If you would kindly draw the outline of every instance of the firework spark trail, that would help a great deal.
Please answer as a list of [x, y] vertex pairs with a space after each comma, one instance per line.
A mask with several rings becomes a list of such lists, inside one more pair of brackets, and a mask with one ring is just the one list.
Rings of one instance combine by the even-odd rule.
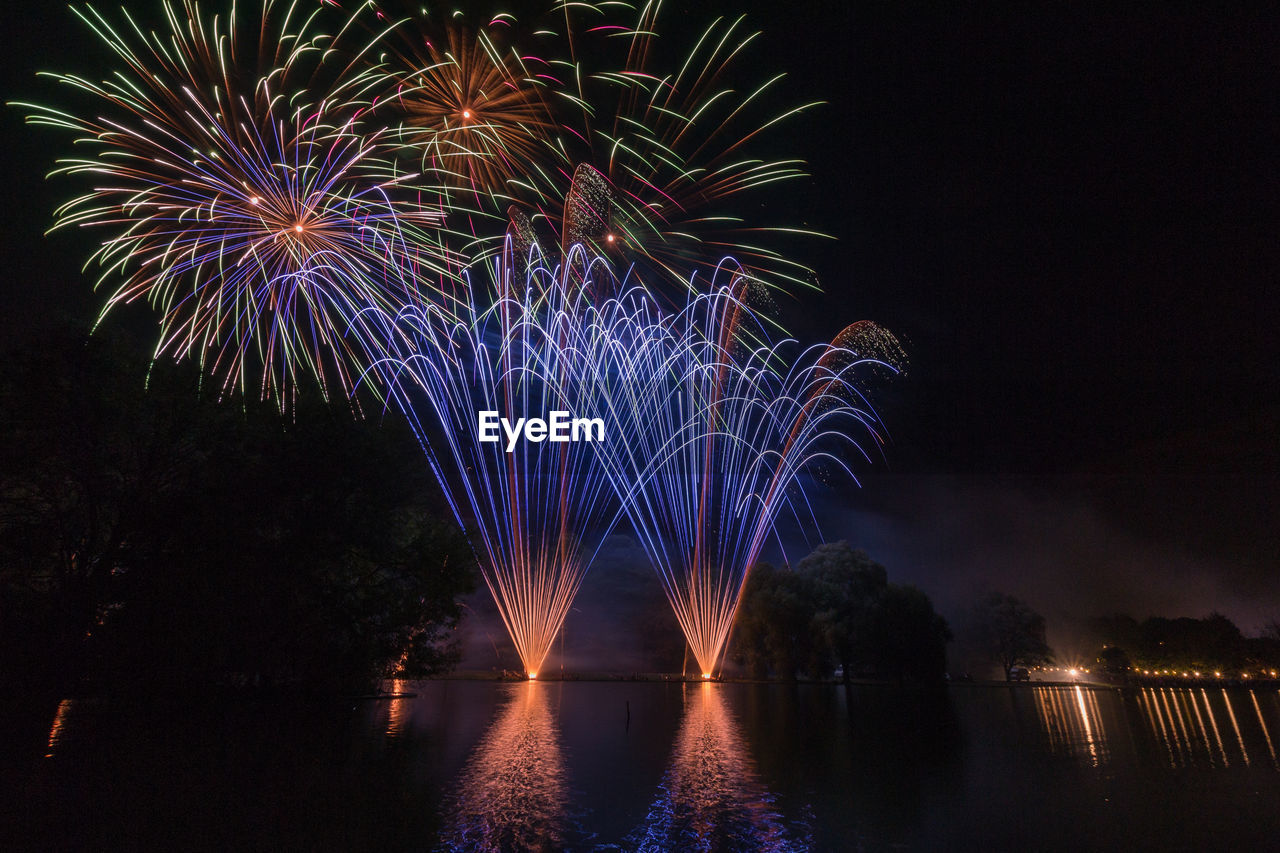
[[194, 357], [224, 379], [224, 387], [246, 389], [258, 361], [262, 395], [274, 395], [282, 406], [303, 371], [313, 373], [325, 393], [332, 382], [349, 391], [353, 369], [343, 331], [360, 309], [370, 304], [387, 307], [418, 300], [394, 259], [411, 253], [443, 272], [450, 264], [433, 232], [441, 217], [419, 199], [406, 206], [398, 185], [414, 176], [396, 172], [380, 155], [378, 135], [355, 130], [356, 108], [330, 95], [337, 90], [360, 91], [365, 75], [336, 44], [351, 24], [328, 36], [294, 6], [264, 1], [260, 20], [239, 21], [234, 7], [228, 16], [204, 17], [199, 3], [163, 4], [167, 27], [149, 32], [125, 12], [119, 28], [92, 7], [75, 11], [124, 65], [103, 83], [70, 74], [48, 75], [90, 98], [95, 118], [28, 103], [29, 122], [71, 131], [89, 154], [60, 160], [55, 174], [90, 177], [95, 186], [58, 209], [56, 227], [94, 226], [108, 234], [90, 260], [104, 269], [98, 285], [113, 281], [103, 312], [143, 297], [162, 313], [156, 356]]
[[[495, 598], [531, 674], [542, 663], [599, 541], [611, 526], [610, 496], [615, 493], [657, 567], [682, 626], [708, 672], [720, 657], [745, 576], [783, 506], [804, 507], [786, 496], [798, 474], [848, 427], [879, 440], [878, 420], [850, 377], [872, 359], [849, 341], [892, 338], [857, 329], [786, 373], [759, 317], [740, 296], [751, 283], [799, 281], [804, 268], [744, 241], [747, 231], [718, 204], [802, 175], [797, 161], [752, 160], [746, 146], [797, 109], [757, 122], [749, 117], [778, 78], [743, 94], [721, 82], [758, 34], [745, 34], [740, 21], [714, 21], [673, 73], [658, 74], [654, 41], [660, 3], [645, 4], [630, 27], [599, 20], [580, 34], [567, 26], [571, 60], [536, 60], [455, 28], [441, 45], [426, 44], [426, 64], [389, 59], [377, 46], [400, 26], [365, 2], [331, 36], [294, 4], [262, 0], [261, 15], [242, 28], [237, 13], [206, 18], [196, 0], [164, 3], [165, 27], [147, 31], [125, 12], [120, 29], [90, 6], [77, 13], [124, 65], [103, 83], [70, 74], [49, 75], [94, 102], [95, 118], [28, 103], [30, 122], [71, 131], [88, 154], [61, 160], [55, 172], [93, 178], [95, 187], [59, 208], [56, 227], [94, 226], [108, 234], [92, 257], [115, 284], [103, 310], [144, 298], [162, 314], [156, 356], [191, 357], [243, 392], [260, 364], [260, 392], [284, 405], [304, 374], [350, 393], [363, 376], [413, 421], [458, 519], [471, 532]], [[516, 453], [476, 440], [476, 412], [490, 409], [510, 418], [546, 417], [553, 408], [602, 417], [621, 438], [609, 449], [525, 442]], [[708, 251], [742, 255], [750, 269], [668, 317], [656, 302], [664, 280], [690, 289]], [[485, 225], [509, 190], [516, 204], [497, 215], [508, 225], [505, 251], [493, 256], [497, 299], [459, 278], [460, 257], [487, 258]], [[589, 35], [627, 46], [620, 71], [586, 69], [573, 39]], [[602, 269], [623, 260], [639, 286], [621, 293]], [[539, 229], [551, 231], [562, 252], [554, 269], [539, 258]], [[369, 9], [379, 17], [371, 41], [345, 43]], [[566, 21], [616, 4], [563, 3]], [[562, 130], [546, 109], [577, 112], [581, 126]], [[407, 146], [425, 175], [397, 165]], [[399, 125], [383, 126], [388, 102], [404, 113]], [[552, 154], [543, 165], [534, 138]]]
[[459, 189], [472, 197], [472, 213], [497, 215], [511, 202], [512, 185], [546, 160], [550, 149], [546, 142], [560, 131], [544, 95], [555, 82], [543, 61], [509, 46], [515, 22], [510, 15], [499, 15], [486, 23], [468, 26], [457, 12], [445, 22], [435, 23], [423, 13], [398, 22], [387, 35], [389, 51], [374, 68], [381, 80], [373, 89], [372, 114], [392, 128], [395, 147], [420, 161], [422, 173], [440, 182], [436, 190], [446, 195], [450, 204], [459, 204]]
[[[784, 76], [779, 74], [740, 91], [729, 80], [741, 80], [762, 35], [747, 28], [744, 19], [718, 18], [699, 32], [691, 47], [673, 63], [669, 48], [659, 49], [664, 19], [660, 1], [642, 4], [628, 21], [614, 20], [618, 5], [560, 1], [556, 6], [563, 14], [572, 56], [567, 62], [554, 55], [547, 61], [560, 83], [549, 92], [566, 128], [554, 144], [559, 165], [529, 175], [526, 218], [560, 226], [560, 245], [583, 243], [592, 251], [636, 264], [631, 277], [651, 287], [687, 287], [691, 271], [710, 274], [719, 258], [732, 254], [769, 287], [811, 287], [814, 273], [768, 245], [815, 233], [795, 227], [747, 227], [735, 209], [751, 195], [806, 176], [800, 159], [772, 159], [756, 153], [754, 144], [815, 104], [802, 104], [777, 111], [770, 105]], [[587, 203], [570, 212], [567, 200], [574, 188]], [[614, 55], [618, 46], [626, 47], [623, 62], [598, 59]]]
[[485, 579], [528, 674], [535, 677], [562, 624], [592, 558], [608, 530], [615, 497], [593, 452], [578, 444], [522, 441], [508, 451], [505, 441], [482, 442], [476, 425], [479, 411], [494, 411], [513, 422], [518, 418], [547, 418], [550, 412], [571, 410], [569, 394], [580, 366], [573, 346], [584, 290], [577, 284], [605, 271], [576, 249], [561, 267], [531, 266], [522, 286], [517, 286], [510, 248], [492, 266], [498, 292], [492, 300], [481, 286], [472, 284], [471, 301], [448, 311], [432, 305], [406, 309], [393, 316], [371, 309], [366, 327], [383, 330], [373, 346], [369, 379], [385, 386], [391, 403], [403, 411], [413, 425], [457, 519], [467, 531], [478, 554]]
[[[795, 110], [758, 122], [753, 115], [774, 81], [743, 95], [721, 81], [755, 38], [737, 22], [715, 21], [668, 73], [652, 55], [660, 4], [648, 4], [626, 25], [608, 21], [616, 4], [564, 3], [565, 35], [539, 29], [530, 36], [548, 58], [512, 46], [523, 33], [506, 14], [474, 28], [452, 19], [427, 41], [414, 16], [397, 20], [369, 2], [356, 3], [351, 14], [268, 0], [247, 14], [208, 15], [199, 2], [166, 0], [162, 27], [148, 30], [124, 10], [117, 23], [90, 6], [76, 13], [114, 55], [119, 70], [100, 82], [70, 73], [48, 75], [90, 102], [81, 113], [27, 103], [30, 122], [71, 131], [84, 154], [61, 160], [54, 173], [90, 178], [95, 186], [58, 209], [56, 227], [92, 226], [105, 235], [93, 257], [110, 292], [101, 316], [121, 304], [144, 298], [162, 314], [155, 357], [194, 358], [221, 378], [224, 390], [255, 385], [282, 405], [306, 373], [323, 389], [351, 390], [354, 350], [341, 330], [366, 305], [389, 311], [436, 297], [417, 290], [401, 259], [412, 256], [425, 281], [446, 282], [464, 263], [494, 256], [492, 235], [505, 229], [524, 251], [550, 232], [562, 251], [574, 243], [637, 266], [634, 274], [653, 286], [697, 266], [706, 249], [734, 248], [766, 274], [790, 263], [767, 251], [711, 235], [725, 225], [740, 238], [749, 232], [708, 206], [801, 174], [794, 160], [765, 165], [744, 153], [749, 142]], [[577, 62], [573, 41], [595, 43]]]
[[658, 573], [678, 621], [705, 675], [716, 671], [727, 641], [749, 569], [758, 559], [783, 508], [817, 526], [797, 477], [820, 462], [854, 477], [848, 456], [870, 457], [855, 435], [878, 447], [885, 441], [880, 422], [862, 387], [868, 371], [894, 370], [902, 354], [893, 336], [871, 323], [854, 324], [831, 345], [808, 348], [786, 366], [794, 341], [763, 345], [765, 323], [740, 297], [744, 280], [736, 270], [728, 283], [691, 297], [682, 312], [666, 317], [642, 287], [591, 310], [579, 329], [579, 372], [573, 394], [580, 410], [604, 418], [613, 438], [608, 452], [598, 454], [625, 512]]
[[522, 246], [585, 245], [589, 251], [635, 267], [632, 275], [649, 286], [681, 291], [693, 270], [710, 273], [709, 259], [733, 254], [770, 287], [813, 286], [813, 271], [787, 257], [782, 247], [810, 231], [799, 227], [749, 227], [740, 216], [741, 205], [777, 185], [806, 176], [801, 159], [772, 157], [757, 147], [813, 103], [776, 108], [785, 75], [761, 76], [751, 86], [737, 88], [763, 46], [761, 33], [750, 30], [743, 19], [718, 18], [686, 40], [687, 21], [667, 29], [661, 3], [558, 2], [548, 15], [525, 24], [505, 14], [486, 21], [416, 9], [388, 28], [385, 53], [368, 52], [370, 76], [382, 81], [363, 88], [370, 114], [390, 126], [397, 153], [412, 158], [426, 192], [440, 196], [472, 238], [462, 251], [473, 260], [486, 260], [502, 252], [502, 228]]

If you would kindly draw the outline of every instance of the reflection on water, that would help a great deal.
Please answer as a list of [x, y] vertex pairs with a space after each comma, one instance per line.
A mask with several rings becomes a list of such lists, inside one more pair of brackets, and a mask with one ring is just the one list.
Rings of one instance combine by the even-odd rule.
[[391, 683], [391, 692], [396, 698], [388, 699], [386, 735], [389, 739], [396, 739], [402, 735], [411, 716], [411, 699], [406, 693], [408, 682], [401, 679], [394, 679]]
[[[1241, 726], [1242, 711], [1253, 710], [1253, 692], [1231, 693], [1225, 690], [1181, 690], [1174, 688], [1151, 688], [1138, 691], [1138, 704], [1143, 708], [1150, 735], [1162, 744], [1171, 767], [1201, 766], [1228, 767], [1236, 761], [1248, 766], [1252, 761], [1245, 733], [1251, 737], [1254, 733]], [[1266, 736], [1266, 721], [1259, 715], [1258, 722], [1262, 724], [1261, 732]]]
[[684, 715], [658, 797], [650, 808], [644, 826], [632, 839], [639, 851], [687, 850], [692, 851], [787, 851], [808, 849], [809, 844], [789, 839], [769, 793], [756, 772], [737, 724], [727, 707], [717, 685], [705, 684], [685, 688]]
[[1275, 850], [1280, 833], [1280, 695], [1274, 688], [1023, 686], [953, 685], [944, 692], [878, 686], [622, 683], [520, 683], [441, 681], [394, 685], [418, 696], [356, 704], [285, 700], [208, 702], [179, 696], [165, 703], [51, 702], [0, 719], [0, 776], [15, 793], [0, 799], [0, 849], [176, 849], [197, 838], [209, 849], [533, 850], [863, 850], [1184, 849]]
[[1034, 688], [1035, 705], [1042, 729], [1048, 737], [1049, 752], [1085, 758], [1096, 768], [1110, 759], [1107, 734], [1101, 720], [1095, 691], [1076, 686], [1071, 688]]
[[62, 738], [64, 729], [74, 701], [70, 699], [64, 699], [58, 705], [47, 740], [45, 758], [53, 757]]
[[[1270, 731], [1258, 700], [1256, 692], [1250, 692], [1250, 697], [1252, 701], [1259, 724], [1262, 730], [1273, 767], [1280, 769], [1280, 763], [1277, 763], [1277, 758], [1275, 748], [1271, 736]], [[1275, 693], [1270, 697], [1275, 700]]]
[[[1158, 687], [1119, 693], [1111, 700], [1108, 693], [1079, 686], [1033, 688], [1037, 717], [1050, 753], [1074, 758], [1097, 768], [1112, 759], [1111, 741], [1115, 734], [1152, 749], [1172, 768], [1193, 767], [1269, 766], [1280, 770], [1271, 730], [1280, 724], [1280, 702], [1275, 692], [1239, 691]], [[1099, 707], [1099, 696], [1109, 697], [1109, 705], [1118, 704], [1130, 712], [1127, 727], [1123, 717], [1104, 718]]]
[[[1249, 755], [1236, 716], [1231, 696], [1224, 690], [1220, 697], [1210, 695], [1207, 690], [1180, 690], [1168, 688], [1153, 688], [1139, 691], [1136, 698], [1144, 711], [1150, 734], [1164, 745], [1171, 768], [1206, 763], [1210, 766], [1230, 766], [1233, 757], [1227, 750], [1232, 741], [1238, 746], [1238, 756], [1247, 766]], [[1224, 743], [1220, 718], [1226, 718], [1228, 738]], [[1220, 699], [1219, 707], [1215, 708], [1215, 699]]]
[[453, 851], [563, 850], [566, 837], [569, 794], [559, 730], [549, 705], [550, 684], [530, 682], [517, 686], [508, 702], [476, 747], [459, 778], [456, 794], [444, 809], [451, 821], [442, 834], [442, 848]]

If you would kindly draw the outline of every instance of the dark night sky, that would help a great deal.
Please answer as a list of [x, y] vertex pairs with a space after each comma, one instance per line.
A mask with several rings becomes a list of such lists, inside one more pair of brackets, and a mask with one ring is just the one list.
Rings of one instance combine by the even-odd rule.
[[1203, 615], [1216, 606], [1252, 628], [1280, 612], [1280, 428], [1280, 352], [1275, 334], [1280, 225], [1278, 14], [1207, 14], [1194, 5], [1023, 4], [1012, 10], [956, 4], [945, 10], [833, 5], [828, 21], [837, 56], [799, 50], [807, 85], [832, 84], [827, 113], [840, 133], [813, 133], [820, 147], [810, 155], [822, 201], [813, 215], [842, 239], [820, 257], [831, 313], [866, 315], [900, 331], [911, 342], [912, 372], [885, 414], [895, 435], [889, 475], [873, 478], [855, 499], [861, 539], [955, 605], [982, 582], [1015, 589], [1057, 620], [1061, 638], [1067, 618], [1113, 609]]
[[[784, 307], [800, 336], [815, 340], [858, 318], [876, 319], [908, 344], [912, 367], [881, 408], [896, 442], [860, 492], [830, 499], [826, 535], [866, 545], [897, 577], [918, 582], [953, 611], [985, 584], [1023, 595], [1048, 615], [1063, 644], [1070, 620], [1106, 611], [1200, 615], [1218, 607], [1251, 631], [1280, 612], [1280, 353], [1274, 285], [1280, 278], [1280, 51], [1280, 14], [1263, 6], [1208, 10], [1196, 3], [874, 4], [756, 2], [745, 7], [764, 32], [752, 78], [785, 69], [792, 98], [828, 102], [787, 127], [786, 150], [808, 160], [813, 180], [767, 202], [769, 218], [802, 221], [838, 239], [797, 245], [792, 252], [818, 269], [825, 293]], [[81, 238], [39, 236], [68, 187], [46, 185], [41, 178], [62, 138], [23, 127], [18, 110], [0, 115], [5, 153], [3, 335], [20, 340], [63, 309], [80, 314], [95, 302], [78, 267], [87, 250]], [[88, 71], [102, 66], [65, 7], [34, 5], [3, 35], [3, 96], [48, 98], [52, 88], [31, 76], [41, 67]], [[736, 4], [673, 4], [667, 25], [741, 10]]]

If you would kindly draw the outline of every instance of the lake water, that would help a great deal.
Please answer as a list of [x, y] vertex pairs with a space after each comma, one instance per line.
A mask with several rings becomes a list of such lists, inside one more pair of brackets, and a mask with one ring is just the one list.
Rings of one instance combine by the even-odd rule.
[[0, 849], [757, 850], [917, 850], [1280, 849], [1280, 693], [1271, 689], [1095, 689], [1076, 687], [955, 685], [934, 691], [868, 686], [642, 683], [436, 681], [397, 685], [417, 698], [337, 703], [297, 702], [180, 703], [129, 710], [69, 701], [50, 709], [39, 729], [15, 723], [8, 730], [4, 796]]

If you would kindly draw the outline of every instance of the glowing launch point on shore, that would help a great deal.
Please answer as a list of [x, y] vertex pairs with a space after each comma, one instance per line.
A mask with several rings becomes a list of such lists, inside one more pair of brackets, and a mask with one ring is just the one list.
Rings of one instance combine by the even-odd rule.
[[529, 680], [536, 680], [537, 678], [537, 672], [529, 672], [528, 675]]
[[711, 673], [707, 673], [705, 671], [702, 675], [703, 680], [708, 680], [712, 678]]

